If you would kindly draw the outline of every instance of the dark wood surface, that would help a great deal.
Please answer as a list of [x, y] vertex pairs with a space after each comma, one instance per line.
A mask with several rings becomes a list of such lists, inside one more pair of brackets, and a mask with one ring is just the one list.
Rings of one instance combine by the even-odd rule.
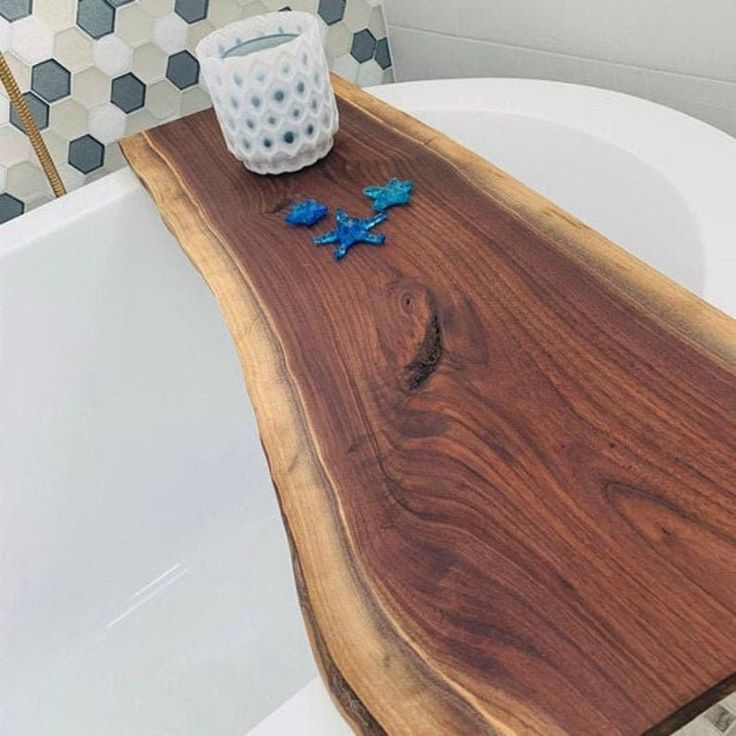
[[[125, 140], [124, 152], [154, 198], [164, 218], [217, 297], [239, 351], [292, 546], [297, 582], [314, 649], [330, 688], [356, 732], [399, 734], [667, 734], [736, 686], [736, 330], [734, 322], [649, 269], [550, 203], [438, 133], [338, 80], [342, 131], [329, 158], [304, 172], [278, 177], [253, 176], [228, 154], [210, 110]], [[357, 246], [340, 264], [310, 242], [310, 232], [283, 224], [285, 209], [294, 198], [310, 196], [357, 214], [370, 212], [361, 189], [394, 176], [415, 180], [412, 206], [390, 211], [384, 248]]]

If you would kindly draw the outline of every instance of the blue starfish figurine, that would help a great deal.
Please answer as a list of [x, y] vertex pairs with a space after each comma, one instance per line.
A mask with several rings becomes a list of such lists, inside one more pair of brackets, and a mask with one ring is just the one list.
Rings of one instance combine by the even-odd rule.
[[328, 212], [328, 207], [312, 199], [307, 199], [298, 202], [294, 202], [285, 218], [286, 222], [292, 225], [299, 226], [312, 226], [324, 218]]
[[388, 219], [385, 214], [381, 213], [371, 218], [363, 219], [351, 217], [343, 210], [338, 208], [336, 212], [336, 228], [329, 232], [313, 238], [313, 242], [318, 245], [340, 243], [334, 252], [335, 259], [339, 260], [344, 257], [351, 246], [358, 243], [364, 243], [374, 245], [382, 245], [385, 240], [385, 234], [373, 234], [369, 230]]
[[407, 180], [403, 181], [393, 177], [386, 185], [366, 187], [362, 192], [368, 197], [373, 200], [373, 209], [377, 212], [382, 212], [393, 206], [409, 204], [414, 186], [412, 180]]

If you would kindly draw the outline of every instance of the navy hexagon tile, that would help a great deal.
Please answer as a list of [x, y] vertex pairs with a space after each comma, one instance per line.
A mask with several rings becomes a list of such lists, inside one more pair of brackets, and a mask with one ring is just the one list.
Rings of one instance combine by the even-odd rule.
[[71, 166], [84, 174], [88, 174], [102, 167], [104, 163], [105, 151], [103, 144], [92, 136], [88, 134], [71, 141], [68, 148], [68, 161]]
[[354, 35], [351, 50], [351, 55], [360, 63], [368, 61], [374, 58], [376, 52], [377, 40], [374, 36], [371, 31], [367, 29], [363, 29]]
[[377, 41], [374, 55], [374, 59], [383, 70], [389, 69], [392, 65], [392, 59], [388, 42], [388, 38], [384, 37]]
[[7, 193], [0, 194], [0, 224], [14, 218], [24, 212], [24, 203], [20, 200]]
[[144, 106], [146, 94], [146, 88], [143, 82], [131, 72], [112, 79], [110, 101], [115, 105], [126, 113], [130, 113], [140, 109]]
[[319, 0], [318, 11], [318, 15], [329, 25], [339, 22], [344, 17], [346, 6], [346, 0]]
[[166, 77], [175, 85], [180, 89], [185, 89], [194, 85], [199, 81], [199, 63], [195, 57], [188, 51], [181, 51], [168, 58], [167, 66]]
[[209, 0], [175, 0], [174, 12], [182, 18], [188, 23], [193, 23], [205, 19], [207, 15], [209, 4]]
[[[0, 34], [18, 22], [27, 24], [32, 33], [8, 33], [8, 47], [2, 47], [67, 189], [73, 189], [125, 164], [115, 141], [124, 136], [210, 106], [194, 52], [197, 42], [219, 24], [263, 12], [298, 10], [316, 13], [324, 32], [326, 54], [334, 72], [362, 86], [393, 81], [391, 56], [381, 0], [44, 0], [0, 0]], [[39, 188], [38, 163], [24, 136], [22, 121], [0, 88], [0, 136], [10, 143], [1, 150], [21, 152], [0, 160], [0, 224], [49, 199], [49, 187]]]

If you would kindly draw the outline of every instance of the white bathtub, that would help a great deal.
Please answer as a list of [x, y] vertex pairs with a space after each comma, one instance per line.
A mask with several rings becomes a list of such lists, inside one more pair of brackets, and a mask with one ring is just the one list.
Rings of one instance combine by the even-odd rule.
[[[151, 201], [130, 171], [123, 170], [0, 227], [0, 735], [5, 736], [241, 736], [316, 677], [292, 584], [289, 551], [234, 351], [210, 293], [159, 220]], [[620, 95], [558, 84], [477, 80], [396, 86], [375, 91], [457, 137], [727, 311], [736, 314], [736, 140], [672, 111]], [[259, 734], [335, 734], [345, 726], [327, 716], [310, 730], [298, 703], [316, 703], [314, 686], [260, 727]]]

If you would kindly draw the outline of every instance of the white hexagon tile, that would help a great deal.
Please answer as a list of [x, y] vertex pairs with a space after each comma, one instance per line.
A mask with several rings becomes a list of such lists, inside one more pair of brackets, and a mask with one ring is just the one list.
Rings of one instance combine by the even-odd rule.
[[[20, 87], [67, 189], [72, 189], [124, 165], [116, 141], [123, 136], [208, 107], [211, 101], [202, 86], [194, 49], [199, 40], [214, 29], [243, 17], [276, 10], [301, 10], [317, 14], [324, 34], [327, 57], [334, 71], [363, 86], [393, 81], [391, 56], [381, 0], [0, 0], [0, 47]], [[22, 128], [22, 124], [0, 85], [0, 223], [52, 199], [52, 194]]]

